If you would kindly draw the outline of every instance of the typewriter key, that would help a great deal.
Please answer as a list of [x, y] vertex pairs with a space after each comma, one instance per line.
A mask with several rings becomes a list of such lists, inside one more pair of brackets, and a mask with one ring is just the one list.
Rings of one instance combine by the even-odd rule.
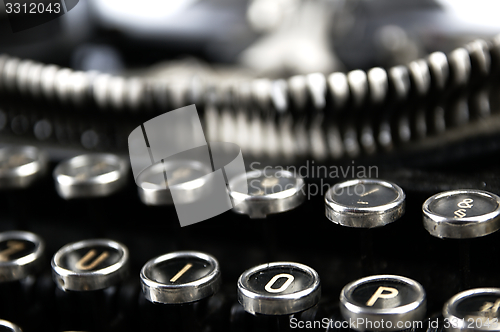
[[0, 332], [22, 332], [22, 331], [19, 327], [12, 323], [8, 321], [0, 319]]
[[361, 271], [361, 275], [373, 274], [378, 273], [376, 268], [377, 264], [374, 256], [373, 235], [374, 231], [369, 229], [387, 225], [399, 219], [405, 213], [405, 195], [402, 189], [394, 183], [373, 179], [356, 179], [336, 184], [328, 190], [325, 196], [325, 209], [326, 217], [331, 221], [342, 226], [355, 228], [359, 228], [359, 240]]
[[123, 245], [115, 241], [104, 239], [96, 239], [94, 240], [86, 240], [66, 245], [59, 250], [53, 257], [52, 262], [53, 278], [60, 289], [67, 291], [87, 291], [103, 289], [120, 283], [128, 274], [128, 262], [129, 256], [128, 249]]
[[422, 207], [423, 213], [423, 221], [425, 229], [433, 236], [441, 238], [451, 238], [460, 239], [481, 237], [492, 233], [496, 231], [500, 228], [500, 197], [494, 194], [485, 191], [468, 189], [469, 190], [459, 190], [449, 191], [437, 194], [426, 200]]
[[497, 231], [500, 227], [500, 197], [494, 194], [479, 190], [467, 189], [465, 190], [456, 190], [439, 193], [431, 197], [425, 201], [422, 208], [423, 212], [423, 223], [426, 230], [435, 237], [442, 239], [461, 239], [458, 244], [454, 242], [447, 244], [451, 253], [460, 253], [454, 256], [459, 258], [456, 264], [460, 272], [460, 280], [459, 290], [470, 288], [470, 282], [473, 272], [470, 267], [470, 251], [472, 239], [482, 237]]
[[128, 274], [129, 260], [128, 250], [124, 245], [114, 241], [105, 239], [94, 239], [68, 244], [57, 251], [52, 260], [52, 275], [57, 286], [56, 293], [56, 316], [59, 324], [58, 329], [63, 330], [118, 331], [126, 318], [120, 311], [119, 303], [117, 303], [120, 286]]
[[[137, 178], [137, 182], [140, 198], [143, 203], [147, 205], [169, 205], [173, 204], [173, 199], [169, 188], [175, 189], [178, 192], [185, 192], [185, 195], [179, 195], [183, 199], [178, 203], [190, 203], [198, 198], [204, 188], [205, 181], [202, 177], [212, 172], [211, 168], [199, 162], [193, 161], [176, 161], [174, 162], [158, 163], [144, 170]], [[172, 175], [167, 179], [167, 173]]]
[[42, 260], [45, 246], [43, 240], [35, 234], [23, 231], [9, 231], [0, 233], [0, 282], [6, 282], [20, 280], [36, 274], [41, 270], [42, 264]]
[[426, 295], [422, 286], [417, 282], [411, 279], [405, 277], [390, 275], [379, 275], [363, 278], [348, 284], [342, 290], [340, 296], [341, 308], [341, 312], [344, 319], [352, 323], [353, 328], [358, 331], [393, 331], [404, 330], [413, 327], [412, 323], [423, 320], [426, 310]]
[[20, 146], [18, 147], [6, 147], [0, 149], [0, 189], [25, 188], [32, 184], [46, 169], [47, 165], [47, 156], [37, 148], [29, 146]]
[[150, 329], [154, 330], [165, 326], [165, 320], [169, 321], [169, 327], [174, 330], [189, 331], [198, 331], [207, 324], [206, 309], [212, 296], [218, 291], [221, 285], [221, 274], [218, 262], [215, 258], [207, 254], [193, 251], [181, 251], [163, 255], [148, 261], [143, 267], [140, 274], [141, 284], [143, 292], [140, 303], [142, 321]]
[[[232, 198], [235, 206], [233, 210], [239, 213], [246, 214], [253, 218], [264, 218], [269, 214], [278, 213], [294, 209], [300, 205], [305, 199], [304, 184], [304, 180], [288, 171], [276, 169], [265, 169], [252, 171], [229, 180], [230, 195]], [[248, 193], [238, 189], [240, 188], [248, 188]]]
[[337, 184], [328, 190], [325, 196], [326, 212], [327, 218], [333, 222], [343, 226], [362, 228], [370, 228], [383, 226], [397, 220], [404, 214], [405, 208], [405, 195], [402, 189], [395, 184], [386, 181], [367, 179], [358, 179]]
[[245, 310], [252, 314], [275, 315], [288, 315], [309, 309], [319, 302], [321, 290], [319, 277], [316, 271], [309, 267], [298, 263], [282, 262], [276, 262], [257, 266], [246, 271], [238, 278], [238, 300]]
[[[44, 308], [32, 309], [40, 305], [40, 299], [34, 295], [37, 284], [37, 278], [43, 267], [44, 260], [43, 259], [45, 247], [43, 240], [35, 234], [23, 231], [9, 231], [0, 233], [0, 307], [1, 317], [16, 322], [23, 322], [23, 326], [31, 325], [26, 320], [26, 313], [29, 309], [32, 318], [37, 318], [39, 322]], [[45, 304], [48, 299], [44, 298]]]
[[292, 321], [303, 323], [308, 320], [320, 317], [317, 304], [321, 294], [320, 280], [318, 274], [311, 268], [302, 264], [286, 262], [276, 262], [257, 266], [246, 271], [238, 278], [238, 302], [231, 307], [231, 329], [244, 332], [290, 331], [292, 327]]
[[160, 256], [147, 262], [142, 269], [140, 276], [144, 295], [146, 299], [152, 302], [168, 304], [180, 304], [194, 302], [210, 296], [216, 293], [221, 284], [219, 264], [215, 258], [209, 255], [203, 253], [187, 251], [181, 251]]
[[53, 175], [56, 182], [56, 188], [60, 196], [65, 199], [96, 197], [107, 196], [114, 193], [124, 186], [126, 182], [129, 165], [124, 159], [112, 154], [88, 154], [75, 157], [60, 163], [54, 170]]
[[462, 292], [454, 296], [446, 302], [443, 308], [443, 315], [445, 322], [446, 331], [500, 331], [500, 324], [499, 320], [500, 316], [500, 288], [478, 288]]

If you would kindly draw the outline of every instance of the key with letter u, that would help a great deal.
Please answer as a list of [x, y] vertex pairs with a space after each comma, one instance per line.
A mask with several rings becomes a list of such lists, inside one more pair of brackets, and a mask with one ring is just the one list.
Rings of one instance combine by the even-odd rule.
[[56, 295], [57, 316], [60, 330], [114, 331], [120, 329], [120, 323], [126, 324], [120, 318], [119, 306], [113, 304], [117, 299], [121, 284], [128, 274], [129, 262], [129, 256], [128, 249], [122, 244], [108, 239], [93, 239], [69, 244], [63, 247], [53, 256], [52, 263], [53, 278], [57, 286]]

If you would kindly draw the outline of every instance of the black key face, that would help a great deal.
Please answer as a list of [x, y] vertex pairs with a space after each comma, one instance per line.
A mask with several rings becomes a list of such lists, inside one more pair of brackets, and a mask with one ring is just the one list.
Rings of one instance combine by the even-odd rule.
[[283, 295], [296, 293], [311, 287], [315, 281], [312, 275], [306, 273], [300, 269], [283, 267], [271, 267], [271, 268], [257, 272], [249, 276], [247, 283], [249, 289], [255, 292], [270, 296], [275, 295]]
[[407, 284], [396, 280], [382, 280], [380, 281], [375, 281], [359, 285], [357, 288], [352, 291], [350, 299], [357, 305], [377, 309], [397, 308], [414, 302], [420, 295], [415, 288], [411, 287]]
[[380, 184], [362, 183], [358, 183], [352, 185], [342, 186], [333, 190], [333, 199], [338, 203], [348, 207], [357, 208], [375, 207], [387, 204], [393, 202], [398, 196], [397, 191], [392, 188], [386, 187]]
[[17, 238], [13, 237], [13, 238], [0, 241], [0, 262], [11, 262], [29, 255], [36, 252], [37, 248], [37, 244], [25, 239]]
[[62, 268], [72, 271], [78, 272], [79, 271], [86, 271], [90, 272], [104, 269], [117, 263], [123, 258], [123, 252], [109, 246], [95, 245], [90, 245], [85, 247], [66, 252], [61, 256], [59, 264]]
[[214, 271], [215, 266], [209, 262], [195, 257], [181, 257], [159, 263], [151, 268], [147, 276], [156, 282], [168, 285], [181, 285], [199, 280], [207, 276]]
[[445, 217], [456, 219], [461, 219], [465, 217], [474, 217], [483, 215], [495, 211], [498, 207], [497, 202], [485, 196], [474, 193], [461, 193], [456, 195], [445, 196], [435, 200], [429, 204], [430, 211]]

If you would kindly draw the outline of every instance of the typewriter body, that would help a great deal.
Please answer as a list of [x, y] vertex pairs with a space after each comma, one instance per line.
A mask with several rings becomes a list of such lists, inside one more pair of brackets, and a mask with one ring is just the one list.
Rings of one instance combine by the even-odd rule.
[[[14, 2], [0, 4], [0, 300], [0, 318], [16, 325], [0, 321], [0, 331], [79, 331], [282, 331], [308, 329], [319, 331], [355, 330], [362, 331], [497, 330], [499, 300], [497, 215], [500, 175], [500, 38], [496, 37], [494, 24], [466, 26], [440, 2], [391, 1], [184, 1], [177, 5], [148, 1], [140, 9], [109, 0], [63, 2], [66, 14], [38, 26], [13, 33], [14, 18], [5, 14]], [[158, 115], [195, 104], [207, 142], [233, 142], [241, 148], [246, 172], [278, 169], [282, 177], [258, 180], [263, 189], [243, 199], [243, 206], [182, 228], [173, 202], [140, 189], [130, 169], [128, 135]], [[259, 201], [250, 196], [267, 195], [265, 180], [272, 186], [285, 178], [293, 182], [296, 195], [285, 204], [273, 195]], [[360, 204], [387, 206], [369, 199], [382, 199], [386, 191], [397, 196], [398, 204], [353, 218]], [[351, 207], [335, 193], [325, 198], [331, 188], [356, 189], [351, 179], [367, 186]], [[469, 226], [443, 225], [436, 211], [466, 220], [475, 208]], [[117, 178], [80, 186], [73, 183], [111, 172]], [[367, 326], [368, 321], [380, 325], [380, 319], [392, 322], [422, 322], [418, 325], [396, 327]], [[455, 196], [457, 209], [445, 212], [439, 200]], [[423, 219], [423, 205], [430, 197], [428, 212]], [[450, 327], [451, 316], [464, 324]], [[449, 196], [432, 196], [449, 190]], [[460, 293], [472, 289], [477, 293]]]

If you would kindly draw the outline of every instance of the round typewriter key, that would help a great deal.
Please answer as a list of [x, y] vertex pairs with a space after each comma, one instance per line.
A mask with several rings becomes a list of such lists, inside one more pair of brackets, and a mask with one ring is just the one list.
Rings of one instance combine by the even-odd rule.
[[278, 213], [294, 209], [302, 203], [305, 199], [304, 184], [304, 180], [285, 170], [273, 169], [265, 169], [252, 171], [229, 180], [230, 195], [234, 202], [234, 211], [248, 215], [252, 218], [264, 218], [269, 214]]
[[478, 288], [462, 292], [452, 297], [443, 307], [443, 316], [445, 320], [445, 326], [448, 331], [500, 331], [500, 324], [499, 320], [500, 316], [500, 288]]
[[275, 315], [288, 315], [306, 310], [316, 305], [319, 301], [321, 293], [320, 280], [316, 271], [309, 267], [301, 264], [288, 262], [276, 262], [257, 266], [244, 272], [238, 279], [238, 300], [245, 310], [252, 314]]
[[87, 240], [69, 244], [63, 247], [54, 255], [51, 263], [53, 276], [56, 283], [61, 290], [82, 291], [87, 291], [103, 289], [120, 283], [128, 274], [128, 262], [129, 256], [128, 249], [123, 245], [115, 241], [104, 239], [97, 239], [93, 240]]
[[142, 322], [149, 330], [157, 330], [165, 325], [165, 321], [169, 321], [169, 328], [180, 331], [201, 331], [209, 325], [214, 328], [208, 314], [210, 312], [221, 315], [213, 306], [213, 301], [217, 296], [216, 294], [221, 285], [221, 274], [218, 262], [213, 256], [204, 253], [192, 251], [180, 251], [163, 255], [150, 260], [143, 267], [140, 274], [141, 284], [143, 295], [140, 299]]
[[413, 322], [420, 321], [424, 318], [426, 310], [426, 295], [422, 286], [417, 282], [411, 279], [405, 277], [390, 275], [379, 275], [363, 278], [348, 284], [342, 290], [340, 296], [341, 308], [341, 312], [344, 319], [354, 323], [353, 328], [359, 331], [394, 331], [403, 330], [413, 327]]
[[468, 190], [457, 190], [449, 191], [437, 194], [426, 200], [422, 207], [423, 213], [423, 221], [425, 229], [433, 236], [441, 238], [451, 238], [460, 239], [481, 237], [492, 233], [496, 231], [500, 228], [500, 197], [494, 194], [480, 190], [466, 189]]
[[19, 280], [35, 275], [41, 270], [43, 255], [45, 247], [43, 240], [35, 234], [23, 231], [9, 231], [0, 233], [0, 282], [5, 282]]
[[23, 188], [27, 187], [45, 171], [47, 166], [47, 156], [37, 148], [29, 146], [21, 146], [19, 147], [6, 147], [0, 149], [0, 189]]
[[107, 239], [93, 239], [67, 244], [57, 251], [52, 260], [52, 274], [57, 287], [55, 292], [56, 304], [56, 318], [59, 330], [98, 331], [107, 331], [120, 330], [128, 317], [123, 313], [119, 301], [119, 296], [122, 283], [128, 274], [129, 258], [128, 250], [123, 244]]
[[[188, 203], [194, 201], [202, 192], [205, 183], [204, 176], [212, 172], [211, 168], [199, 162], [193, 161], [177, 161], [173, 162], [157, 163], [142, 172], [137, 178], [137, 183], [140, 197], [143, 203], [147, 205], [169, 205], [173, 204], [173, 199], [171, 193], [170, 188], [174, 189], [178, 192], [185, 192], [180, 203]], [[167, 178], [167, 173], [172, 175]]]
[[326, 214], [327, 218], [333, 222], [343, 226], [362, 228], [370, 228], [383, 226], [397, 220], [404, 214], [405, 208], [405, 195], [402, 189], [394, 183], [380, 180], [366, 179], [356, 179], [337, 184], [328, 190], [325, 196]]
[[126, 176], [130, 165], [122, 158], [112, 154], [87, 154], [75, 157], [61, 163], [54, 170], [53, 175], [56, 182], [56, 188], [60, 196], [65, 199], [107, 196], [115, 192], [125, 185], [126, 181]]
[[149, 301], [158, 303], [171, 304], [180, 304], [194, 302], [208, 297], [216, 293], [221, 284], [219, 264], [215, 258], [209, 255], [203, 253], [188, 251], [181, 251], [160, 256], [147, 262], [142, 269], [140, 276], [144, 295]]
[[39, 323], [44, 322], [44, 315], [48, 314], [42, 303], [49, 304], [51, 299], [45, 297], [41, 298], [37, 293], [40, 286], [39, 280], [44, 278], [40, 274], [44, 265], [44, 253], [45, 247], [44, 242], [40, 237], [35, 234], [23, 231], [9, 231], [0, 233], [0, 311], [2, 314], [2, 318], [22, 324], [23, 327], [33, 327], [33, 322], [26, 320], [26, 313], [29, 312], [31, 317]]
[[12, 323], [8, 321], [0, 319], [0, 332], [22, 332], [22, 331], [19, 327]]

